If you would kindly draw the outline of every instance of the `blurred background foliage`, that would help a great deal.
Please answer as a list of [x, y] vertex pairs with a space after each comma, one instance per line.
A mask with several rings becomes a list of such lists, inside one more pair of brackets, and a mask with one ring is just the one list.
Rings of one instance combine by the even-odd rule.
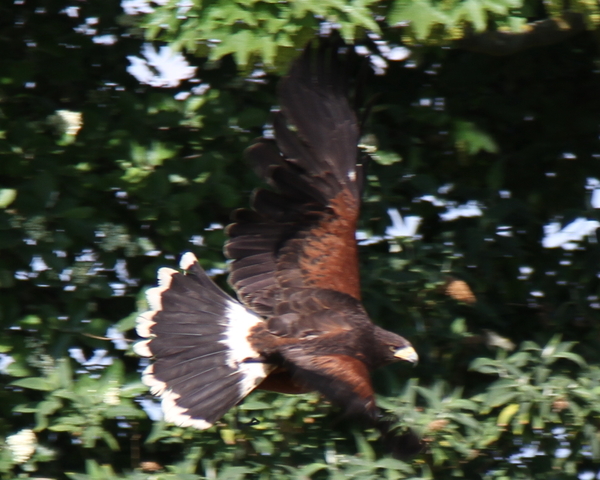
[[[0, 3], [0, 379], [0, 478], [144, 479], [415, 478], [594, 478], [600, 468], [600, 315], [598, 223], [600, 219], [600, 92], [597, 25], [600, 18], [596, 1], [483, 0], [155, 1], [18, 0]], [[191, 249], [225, 289], [224, 229], [233, 208], [243, 207], [259, 181], [243, 160], [243, 150], [269, 126], [269, 111], [276, 103], [276, 82], [308, 40], [335, 27], [375, 69], [365, 79], [365, 98], [372, 106], [362, 143], [372, 158], [361, 219], [361, 267], [366, 308], [376, 322], [411, 339], [423, 360], [414, 370], [399, 364], [375, 373], [379, 401], [401, 433], [410, 426], [423, 437], [423, 452], [411, 458], [393, 458], [376, 432], [350, 424], [316, 394], [295, 397], [257, 392], [204, 433], [165, 425], [156, 414], [156, 404], [140, 381], [140, 360], [131, 353], [136, 312], [146, 309], [143, 291], [154, 283], [157, 267], [176, 265], [180, 253]], [[415, 233], [391, 223], [396, 209], [407, 223], [421, 221]], [[140, 62], [147, 67], [141, 82], [127, 70]], [[157, 57], [173, 62], [163, 71]]]

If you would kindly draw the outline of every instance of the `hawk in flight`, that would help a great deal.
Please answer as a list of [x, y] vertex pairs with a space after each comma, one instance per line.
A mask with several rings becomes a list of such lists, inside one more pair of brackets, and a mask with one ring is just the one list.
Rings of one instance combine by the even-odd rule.
[[183, 254], [179, 271], [162, 267], [158, 273], [158, 286], [146, 292], [151, 310], [139, 316], [136, 332], [146, 339], [135, 344], [138, 355], [154, 358], [142, 376], [152, 393], [161, 397], [165, 420], [179, 425], [207, 429], [255, 388], [287, 393], [317, 391], [350, 414], [376, 418], [377, 412], [369, 372], [399, 359], [415, 363], [419, 357], [405, 338], [372, 324], [361, 303], [355, 230], [359, 211], [363, 174], [358, 148], [359, 132], [358, 120], [348, 101], [342, 63], [333, 42], [322, 42], [315, 50], [309, 46], [279, 85], [280, 110], [274, 117], [274, 139], [262, 139], [248, 149], [247, 156], [258, 173], [273, 189], [259, 189], [253, 197], [252, 208], [236, 211], [227, 232], [230, 238], [224, 252], [232, 260], [229, 281], [239, 297], [236, 301], [211, 281], [191, 252]]

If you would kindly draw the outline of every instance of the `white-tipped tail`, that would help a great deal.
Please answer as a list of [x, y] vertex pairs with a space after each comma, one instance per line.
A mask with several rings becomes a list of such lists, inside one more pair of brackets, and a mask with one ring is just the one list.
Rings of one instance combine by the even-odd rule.
[[158, 286], [147, 290], [148, 301], [152, 310], [138, 316], [137, 333], [145, 339], [134, 346], [134, 350], [138, 355], [153, 358], [153, 363], [145, 369], [141, 378], [153, 394], [161, 397], [165, 420], [181, 426], [202, 429], [208, 428], [232, 407], [238, 403], [268, 375], [272, 367], [261, 362], [261, 354], [253, 348], [251, 340], [252, 330], [264, 320], [248, 310], [217, 287], [204, 273], [193, 254], [187, 253], [182, 257], [180, 265], [185, 271], [185, 275], [169, 268], [161, 268], [158, 273]]

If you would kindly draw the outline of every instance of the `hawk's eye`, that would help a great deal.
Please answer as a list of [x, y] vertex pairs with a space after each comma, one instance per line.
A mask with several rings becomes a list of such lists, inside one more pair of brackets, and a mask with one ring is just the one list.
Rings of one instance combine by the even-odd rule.
[[390, 345], [389, 347], [390, 351], [395, 353], [397, 349], [396, 347]]

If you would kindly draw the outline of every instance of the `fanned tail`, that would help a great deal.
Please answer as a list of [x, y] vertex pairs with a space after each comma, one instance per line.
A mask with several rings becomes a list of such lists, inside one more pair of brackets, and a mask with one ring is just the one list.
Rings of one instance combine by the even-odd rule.
[[238, 403], [268, 375], [272, 367], [261, 362], [260, 354], [253, 349], [248, 339], [251, 329], [264, 320], [222, 291], [205, 273], [192, 253], [186, 253], [181, 260], [180, 266], [184, 273], [168, 268], [161, 268], [158, 273], [158, 287], [147, 290], [147, 298], [151, 311], [141, 314], [137, 322], [137, 334], [147, 339], [137, 343], [133, 348], [139, 356], [154, 357], [153, 363], [146, 368], [142, 378], [153, 394], [161, 397], [165, 420], [183, 427], [208, 428], [231, 408]]

